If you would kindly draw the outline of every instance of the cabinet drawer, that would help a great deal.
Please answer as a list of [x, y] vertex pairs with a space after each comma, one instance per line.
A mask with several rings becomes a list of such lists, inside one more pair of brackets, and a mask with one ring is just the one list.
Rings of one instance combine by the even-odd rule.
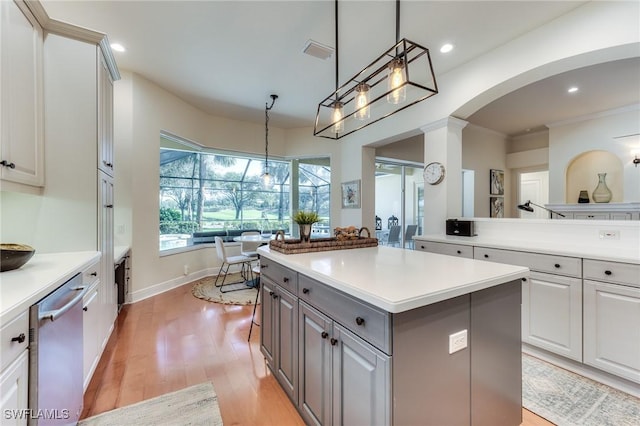
[[476, 259], [527, 267], [534, 271], [543, 272], [580, 278], [582, 277], [582, 259], [578, 258], [516, 251], [497, 249], [478, 247], [474, 247], [474, 258]]
[[370, 343], [387, 353], [391, 354], [390, 314], [384, 311], [357, 300], [339, 291], [300, 274], [300, 290], [299, 295], [300, 299], [305, 301]]
[[416, 243], [416, 250], [424, 251], [433, 253], [449, 255], [472, 259], [473, 257], [473, 246], [464, 245], [447, 243], [431, 242], [427, 242], [421, 241]]
[[83, 285], [89, 287], [99, 281], [100, 277], [100, 262], [96, 262], [85, 269], [82, 273], [82, 279]]
[[286, 289], [294, 295], [297, 295], [298, 280], [298, 276], [297, 272], [291, 270], [264, 257], [261, 257], [260, 262], [260, 273], [269, 278], [276, 284]]
[[[4, 368], [16, 359], [20, 353], [28, 347], [29, 341], [29, 316], [27, 310], [16, 318], [4, 325], [0, 330], [0, 353], [2, 354], [1, 361], [0, 370], [4, 369]], [[11, 340], [15, 338], [17, 340]]]
[[574, 219], [581, 220], [608, 220], [611, 218], [610, 217], [609, 213], [582, 213], [576, 212], [573, 217]]
[[585, 259], [583, 266], [583, 274], [585, 279], [609, 282], [640, 287], [640, 265], [623, 263], [601, 261]]

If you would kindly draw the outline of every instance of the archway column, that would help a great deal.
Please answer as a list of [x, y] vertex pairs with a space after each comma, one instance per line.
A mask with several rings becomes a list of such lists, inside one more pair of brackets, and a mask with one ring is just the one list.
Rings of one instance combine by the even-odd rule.
[[445, 234], [445, 222], [448, 217], [460, 217], [462, 209], [462, 130], [469, 122], [452, 117], [447, 117], [431, 123], [420, 128], [424, 135], [424, 166], [432, 162], [441, 162], [445, 168], [445, 177], [443, 181], [435, 186], [425, 183], [424, 194], [424, 210], [423, 235], [432, 234]]

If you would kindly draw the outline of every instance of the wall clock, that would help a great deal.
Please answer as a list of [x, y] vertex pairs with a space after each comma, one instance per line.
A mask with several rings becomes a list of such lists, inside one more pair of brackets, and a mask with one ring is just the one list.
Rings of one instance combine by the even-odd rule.
[[445, 169], [444, 165], [439, 162], [431, 162], [425, 166], [423, 173], [423, 177], [425, 182], [429, 184], [434, 185], [439, 184], [444, 179], [445, 173]]

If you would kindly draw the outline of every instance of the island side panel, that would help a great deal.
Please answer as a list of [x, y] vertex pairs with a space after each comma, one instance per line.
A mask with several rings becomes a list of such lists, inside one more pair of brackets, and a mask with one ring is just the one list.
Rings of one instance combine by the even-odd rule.
[[522, 365], [521, 342], [521, 279], [505, 284], [471, 293], [471, 331], [469, 340], [471, 351], [471, 422], [472, 426], [520, 425], [522, 421]]
[[470, 328], [470, 295], [464, 295], [445, 301], [393, 315], [393, 424], [398, 425], [470, 425], [470, 350], [467, 348], [449, 355], [449, 335]]

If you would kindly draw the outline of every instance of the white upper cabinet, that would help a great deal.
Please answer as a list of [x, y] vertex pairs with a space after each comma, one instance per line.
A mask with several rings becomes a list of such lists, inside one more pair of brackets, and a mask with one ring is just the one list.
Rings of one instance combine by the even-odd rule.
[[43, 73], [42, 62], [43, 30], [24, 3], [11, 1], [0, 1], [0, 165], [0, 178], [4, 181], [9, 181], [32, 186], [44, 186], [43, 107]]
[[113, 81], [108, 66], [99, 48], [97, 72], [98, 80], [97, 84], [98, 92], [98, 168], [110, 176], [114, 177], [114, 157], [113, 134]]

